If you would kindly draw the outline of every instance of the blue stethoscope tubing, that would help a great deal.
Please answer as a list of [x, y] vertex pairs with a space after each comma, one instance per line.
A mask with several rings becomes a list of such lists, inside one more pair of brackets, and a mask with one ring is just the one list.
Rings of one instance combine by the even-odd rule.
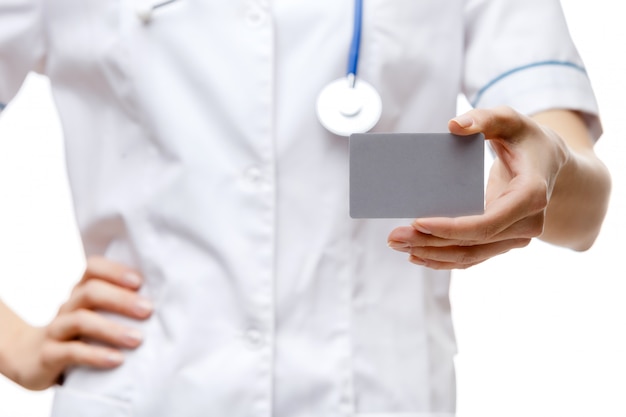
[[[349, 136], [354, 133], [363, 133], [372, 129], [378, 122], [382, 113], [382, 101], [380, 96], [373, 86], [357, 77], [363, 25], [363, 0], [354, 0], [354, 21], [353, 32], [348, 57], [348, 64], [345, 78], [341, 78], [332, 82], [322, 89], [317, 99], [316, 105], [317, 115], [320, 122], [327, 130], [341, 136]], [[145, 25], [150, 23], [156, 10], [157, 10], [178, 0], [160, 0], [143, 6], [137, 9], [137, 16]]]
[[349, 53], [347, 75], [349, 79], [352, 78], [355, 82], [357, 76], [359, 57], [361, 40], [363, 16], [363, 0], [355, 0], [354, 15], [354, 22], [353, 35]]
[[322, 89], [317, 99], [316, 105], [317, 115], [320, 122], [327, 130], [341, 136], [349, 136], [354, 133], [363, 133], [372, 129], [378, 122], [382, 113], [382, 101], [380, 96], [373, 86], [357, 77], [363, 24], [363, 0], [355, 0], [354, 7], [354, 22], [353, 33], [348, 58], [348, 64], [345, 78], [341, 78], [332, 82]]

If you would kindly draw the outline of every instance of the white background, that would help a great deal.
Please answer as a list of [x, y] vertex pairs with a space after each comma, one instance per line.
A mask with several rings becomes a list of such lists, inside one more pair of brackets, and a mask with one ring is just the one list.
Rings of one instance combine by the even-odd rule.
[[[536, 242], [526, 249], [515, 251], [469, 270], [455, 272], [451, 296], [459, 347], [457, 360], [459, 417], [546, 416], [626, 416], [626, 274], [621, 262], [625, 257], [624, 233], [626, 229], [622, 214], [626, 212], [626, 145], [622, 125], [626, 119], [626, 57], [626, 28], [619, 3], [608, 0], [562, 0], [571, 30], [585, 61], [600, 104], [605, 131], [596, 149], [612, 172], [614, 187], [612, 202], [601, 236], [589, 252], [577, 253]], [[43, 325], [50, 320], [83, 269], [82, 251], [75, 227], [63, 163], [63, 151], [60, 130], [45, 78], [31, 76], [19, 97], [5, 112], [0, 123], [0, 297], [33, 325]], [[43, 417], [48, 415], [53, 392], [30, 393], [0, 377], [0, 417]]]

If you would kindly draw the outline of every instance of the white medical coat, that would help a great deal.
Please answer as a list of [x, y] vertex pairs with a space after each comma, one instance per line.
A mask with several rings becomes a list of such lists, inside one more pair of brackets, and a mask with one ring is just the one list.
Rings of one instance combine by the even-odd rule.
[[[0, 109], [14, 96], [29, 70], [48, 75], [64, 130], [69, 178], [86, 255], [99, 254], [140, 269], [147, 282], [141, 291], [153, 300], [157, 311], [147, 322], [129, 323], [144, 330], [145, 343], [129, 353], [123, 366], [111, 371], [72, 368], [55, 396], [54, 417], [230, 417], [441, 416], [454, 414], [455, 387], [453, 361], [456, 352], [448, 298], [449, 273], [419, 268], [385, 246], [388, 232], [409, 220], [350, 220], [348, 213], [348, 142], [325, 131], [315, 118], [315, 99], [324, 85], [344, 75], [353, 24], [352, 0], [181, 0], [157, 9], [150, 24], [141, 23], [134, 10], [150, 0], [0, 0]], [[595, 101], [582, 62], [571, 42], [558, 1], [414, 0], [366, 0], [359, 75], [379, 89], [385, 109], [375, 131], [442, 132], [455, 114], [458, 94], [463, 91], [475, 106], [511, 105], [526, 114], [552, 108], [569, 108], [587, 112], [591, 128], [599, 135]]]

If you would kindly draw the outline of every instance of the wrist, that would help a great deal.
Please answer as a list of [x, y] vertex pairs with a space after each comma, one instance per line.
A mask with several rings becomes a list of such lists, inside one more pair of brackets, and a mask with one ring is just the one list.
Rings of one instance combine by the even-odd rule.
[[18, 356], [20, 353], [23, 338], [27, 336], [28, 332], [33, 331], [34, 327], [25, 322], [4, 304], [0, 300], [0, 323], [2, 323], [2, 330], [0, 333], [0, 373], [10, 379], [16, 382], [19, 369], [18, 363], [20, 362]]

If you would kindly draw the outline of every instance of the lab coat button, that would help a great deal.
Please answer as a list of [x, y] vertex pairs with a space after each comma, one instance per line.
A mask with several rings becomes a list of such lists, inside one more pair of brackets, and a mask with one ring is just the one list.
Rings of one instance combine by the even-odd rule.
[[260, 168], [256, 166], [252, 166], [245, 170], [244, 175], [245, 176], [246, 180], [253, 184], [259, 184], [262, 182], [263, 176], [262, 172]]
[[260, 26], [263, 22], [264, 18], [264, 12], [261, 10], [255, 7], [251, 7], [248, 11], [246, 15], [246, 20], [249, 26], [254, 27]]
[[251, 329], [246, 332], [246, 338], [248, 342], [249, 345], [253, 348], [258, 348], [262, 346], [263, 342], [263, 335], [259, 330], [255, 329]]

